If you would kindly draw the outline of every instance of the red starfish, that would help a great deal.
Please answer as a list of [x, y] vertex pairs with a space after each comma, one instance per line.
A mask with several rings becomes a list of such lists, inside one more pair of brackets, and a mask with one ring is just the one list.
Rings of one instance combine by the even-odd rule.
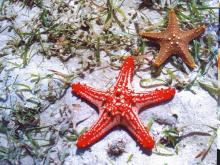
[[89, 101], [98, 107], [99, 111], [99, 117], [95, 124], [87, 131], [81, 135], [78, 139], [76, 144], [78, 148], [83, 148], [88, 146], [96, 142], [114, 127], [120, 125], [127, 127], [129, 131], [135, 136], [137, 140], [144, 148], [148, 149], [152, 149], [154, 146], [154, 140], [141, 122], [138, 116], [138, 113], [141, 108], [155, 104], [167, 101], [173, 98], [175, 94], [175, 89], [172, 88], [155, 90], [150, 92], [134, 92], [131, 85], [134, 69], [134, 60], [132, 57], [128, 57], [123, 64], [115, 85], [113, 90], [111, 89], [104, 92], [93, 88], [83, 84], [78, 83], [72, 84], [72, 90], [79, 96]]

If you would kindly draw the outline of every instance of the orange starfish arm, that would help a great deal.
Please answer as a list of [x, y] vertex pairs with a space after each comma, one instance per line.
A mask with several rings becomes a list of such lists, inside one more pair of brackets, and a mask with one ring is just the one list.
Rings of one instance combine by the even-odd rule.
[[175, 89], [173, 88], [168, 88], [166, 89], [157, 89], [153, 91], [147, 92], [142, 92], [134, 93], [133, 96], [133, 100], [138, 110], [139, 109], [143, 107], [154, 105], [162, 102], [167, 101], [173, 98], [175, 94]]
[[117, 81], [115, 87], [118, 88], [120, 86], [125, 86], [127, 87], [131, 85], [131, 83], [134, 71], [134, 59], [132, 57], [128, 57], [125, 61], [122, 66], [122, 68], [117, 79]]
[[172, 51], [169, 44], [165, 43], [163, 43], [165, 44], [161, 46], [159, 52], [156, 56], [153, 62], [153, 64], [157, 67], [158, 67], [162, 64], [172, 55]]
[[171, 9], [168, 14], [168, 22], [167, 29], [170, 29], [179, 30], [178, 22], [177, 17], [175, 13], [174, 9]]
[[106, 99], [106, 92], [100, 91], [97, 90], [91, 87], [84, 84], [77, 83], [73, 83], [75, 84], [72, 84], [72, 91], [74, 92], [79, 96], [92, 103], [97, 106], [101, 106], [102, 102]]
[[81, 135], [80, 136], [77, 140], [76, 144], [78, 148], [83, 148], [88, 146], [96, 142], [97, 141], [109, 132], [116, 124], [116, 120], [114, 119], [105, 112], [103, 112], [99, 117], [95, 124], [87, 131]]
[[139, 35], [144, 38], [155, 41], [160, 42], [166, 38], [166, 33], [162, 32], [140, 32]]
[[185, 45], [182, 45], [179, 50], [179, 54], [178, 52], [179, 55], [188, 66], [192, 68], [195, 68], [196, 65], [194, 59], [188, 49]]
[[125, 114], [125, 118], [122, 123], [122, 125], [126, 126], [129, 131], [132, 135], [136, 137], [137, 141], [145, 148], [148, 149], [152, 149], [154, 146], [154, 141], [152, 137], [150, 135], [148, 131], [144, 126], [140, 119], [138, 117], [137, 113], [131, 109], [126, 111], [128, 112]]
[[193, 38], [197, 38], [199, 36], [203, 33], [205, 32], [205, 28], [206, 28], [204, 24], [203, 26], [201, 26], [195, 29], [187, 30], [189, 31], [184, 31], [184, 35], [183, 35], [187, 42], [190, 42]]

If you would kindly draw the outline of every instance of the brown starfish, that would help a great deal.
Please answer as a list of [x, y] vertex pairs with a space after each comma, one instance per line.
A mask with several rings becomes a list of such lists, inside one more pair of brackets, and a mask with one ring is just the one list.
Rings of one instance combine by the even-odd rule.
[[154, 61], [154, 65], [158, 67], [166, 61], [171, 55], [176, 54], [180, 56], [183, 60], [189, 67], [194, 68], [196, 65], [193, 58], [190, 53], [188, 49], [188, 45], [190, 41], [197, 37], [205, 31], [205, 27], [204, 25], [190, 30], [185, 31], [181, 30], [179, 26], [178, 25], [178, 21], [174, 10], [172, 8], [169, 12], [169, 16], [168, 25], [165, 31], [159, 32], [141, 32], [139, 35], [144, 38], [157, 42], [160, 46], [160, 50]]

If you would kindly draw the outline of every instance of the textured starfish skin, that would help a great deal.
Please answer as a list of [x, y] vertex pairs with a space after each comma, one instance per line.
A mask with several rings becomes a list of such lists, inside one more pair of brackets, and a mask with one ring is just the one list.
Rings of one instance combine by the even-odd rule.
[[154, 146], [154, 141], [138, 117], [138, 113], [140, 108], [149, 106], [170, 100], [175, 94], [175, 89], [171, 88], [155, 90], [147, 92], [134, 92], [131, 85], [134, 69], [134, 60], [132, 57], [128, 57], [123, 64], [115, 85], [114, 88], [103, 92], [104, 91], [97, 90], [84, 84], [76, 83], [72, 84], [72, 91], [82, 98], [92, 103], [99, 108], [99, 115], [98, 119], [93, 126], [79, 137], [76, 143], [78, 148], [84, 148], [89, 146], [97, 141], [106, 134], [114, 127], [118, 125], [121, 125], [127, 128], [129, 131], [145, 149], [152, 149]]
[[154, 60], [154, 65], [158, 67], [166, 61], [171, 55], [175, 54], [180, 56], [183, 60], [189, 67], [194, 68], [196, 65], [193, 58], [190, 53], [188, 49], [188, 45], [190, 41], [202, 34], [205, 30], [205, 26], [201, 26], [194, 29], [189, 30], [185, 31], [182, 31], [178, 25], [178, 21], [174, 10], [172, 8], [169, 12], [168, 25], [165, 31], [159, 32], [141, 32], [139, 35], [144, 38], [146, 38], [153, 41], [158, 43], [160, 46], [160, 50], [158, 54]]

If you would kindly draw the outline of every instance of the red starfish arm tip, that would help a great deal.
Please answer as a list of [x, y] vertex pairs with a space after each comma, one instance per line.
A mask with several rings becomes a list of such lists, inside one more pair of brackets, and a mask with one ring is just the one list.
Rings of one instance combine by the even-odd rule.
[[117, 79], [117, 81], [115, 87], [122, 86], [127, 86], [131, 84], [132, 79], [135, 66], [134, 65], [134, 58], [131, 56], [130, 56], [126, 58], [121, 68], [121, 70]]
[[88, 101], [89, 101], [97, 106], [100, 106], [103, 100], [105, 100], [106, 96], [106, 93], [101, 91], [99, 91], [91, 87], [84, 84], [77, 83], [73, 83], [72, 86], [72, 92], [76, 93], [76, 94], [85, 99]]
[[128, 64], [129, 64], [129, 63], [133, 65], [134, 63], [134, 58], [132, 56], [128, 56], [125, 60], [124, 62]]
[[173, 98], [175, 94], [175, 89], [170, 87], [166, 89], [157, 89], [153, 91], [149, 92], [146, 92], [134, 93], [133, 101], [136, 105], [139, 108], [147, 106], [149, 106], [160, 103], [165, 102]]
[[132, 135], [134, 135], [139, 143], [146, 149], [151, 150], [154, 146], [154, 141], [152, 137], [150, 135], [148, 131], [144, 126], [140, 120], [137, 114], [138, 113], [133, 112], [133, 110], [129, 110], [131, 111], [126, 113], [128, 114], [125, 115], [125, 119], [123, 123], [128, 129]]
[[108, 113], [103, 112], [102, 115], [99, 116], [99, 118], [95, 124], [87, 131], [81, 135], [80, 136], [77, 140], [76, 144], [78, 148], [85, 148], [89, 146], [97, 141], [107, 133], [108, 133], [110, 129], [111, 129], [117, 124], [115, 119], [114, 121], [109, 115], [108, 117]]

